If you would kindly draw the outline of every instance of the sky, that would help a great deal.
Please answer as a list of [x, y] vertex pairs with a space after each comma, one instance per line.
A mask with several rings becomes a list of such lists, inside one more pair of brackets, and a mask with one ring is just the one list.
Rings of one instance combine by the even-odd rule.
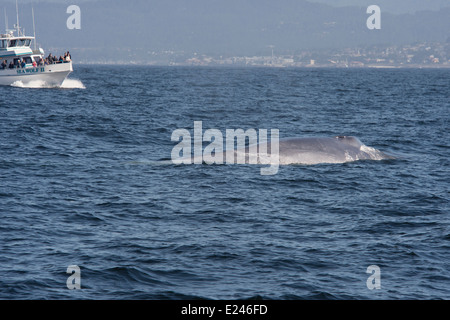
[[[349, 6], [356, 6], [367, 7], [370, 5], [375, 4], [379, 6], [387, 12], [398, 14], [410, 13], [414, 13], [421, 10], [438, 10], [443, 7], [450, 6], [450, 0], [307, 0], [310, 2], [317, 3], [321, 3], [336, 7]], [[80, 4], [84, 2], [103, 1], [101, 0], [19, 0], [19, 3], [29, 3], [50, 2], [66, 4]], [[0, 0], [0, 6], [2, 2], [15, 2], [15, 0]], [[186, 2], [193, 1], [191, 0], [186, 0]], [[124, 4], [128, 2], [124, 0]]]
[[322, 3], [327, 4], [333, 6], [349, 6], [347, 5], [367, 7], [373, 4], [380, 6], [385, 11], [397, 14], [412, 13], [422, 10], [438, 10], [443, 7], [450, 6], [450, 0], [309, 0], [312, 2]]
[[[402, 45], [423, 42], [450, 43], [450, 0], [308, 0], [225, 0], [19, 0], [20, 24], [28, 35], [33, 32], [30, 3], [34, 3], [38, 45], [45, 49], [69, 48], [79, 55], [111, 56], [118, 59], [131, 54], [138, 56], [169, 51], [175, 52], [196, 53], [214, 56], [226, 55], [237, 56], [265, 55], [270, 47], [275, 47], [276, 54], [288, 54], [309, 50], [320, 50], [374, 46]], [[369, 30], [366, 24], [368, 17], [366, 4], [379, 3], [382, 11], [382, 29], [375, 31]], [[15, 22], [15, 0], [0, 0], [0, 32], [5, 26], [3, 6], [7, 12], [9, 29]], [[67, 28], [68, 15], [65, 8], [74, 3], [81, 7], [81, 30], [74, 30]], [[397, 14], [386, 13], [385, 6]], [[425, 7], [436, 11], [420, 11]], [[138, 6], [129, 6], [135, 1]], [[438, 9], [447, 4], [447, 9]], [[350, 7], [341, 5], [358, 4]]]

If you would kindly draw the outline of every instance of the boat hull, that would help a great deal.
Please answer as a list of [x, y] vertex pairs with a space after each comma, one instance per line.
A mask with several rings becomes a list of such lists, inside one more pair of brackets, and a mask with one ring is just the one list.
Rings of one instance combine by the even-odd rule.
[[73, 71], [72, 62], [69, 62], [36, 67], [12, 69], [0, 70], [0, 85], [4, 85], [9, 86], [19, 82], [19, 81], [25, 85], [35, 81], [45, 82], [46, 85], [51, 86], [61, 86], [64, 81], [71, 72]]

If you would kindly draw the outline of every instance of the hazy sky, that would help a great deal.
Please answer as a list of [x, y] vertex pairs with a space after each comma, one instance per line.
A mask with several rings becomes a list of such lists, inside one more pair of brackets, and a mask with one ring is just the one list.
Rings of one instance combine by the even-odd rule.
[[[20, 24], [28, 35], [33, 29], [30, 2], [34, 4], [38, 44], [45, 48], [69, 48], [80, 57], [84, 49], [95, 50], [95, 54], [109, 55], [116, 57], [128, 56], [130, 48], [137, 55], [155, 52], [193, 52], [211, 55], [265, 55], [270, 45], [276, 47], [276, 54], [297, 52], [307, 50], [364, 47], [376, 45], [396, 45], [423, 42], [450, 42], [450, 0], [309, 0], [214, 0], [19, 0], [20, 12]], [[15, 0], [0, 0], [0, 30], [7, 24], [11, 27], [15, 22]], [[370, 31], [365, 23], [368, 18], [366, 9], [369, 4], [379, 4], [383, 14], [381, 30]], [[65, 7], [73, 4], [79, 5], [82, 13], [81, 29], [73, 30], [67, 27], [68, 14]], [[396, 13], [410, 13], [424, 8], [437, 10], [433, 12], [417, 12], [413, 15], [389, 14], [388, 9]], [[3, 6], [8, 14], [8, 21], [4, 21]], [[335, 7], [351, 3], [351, 7]], [[446, 3], [448, 8], [439, 10]]]
[[[450, 0], [308, 0], [309, 2], [320, 3], [338, 7], [341, 6], [357, 6], [366, 7], [373, 4], [379, 5], [383, 10], [397, 14], [408, 13], [413, 13], [420, 10], [438, 10], [443, 7], [450, 6]], [[106, 0], [17, 0], [21, 3], [34, 2], [32, 3], [46, 2], [50, 2], [72, 4], [80, 4], [84, 2], [103, 1]], [[0, 6], [2, 2], [15, 2], [15, 0], [0, 0]], [[128, 3], [128, 0], [123, 0], [124, 4]], [[196, 0], [186, 0], [187, 3]]]

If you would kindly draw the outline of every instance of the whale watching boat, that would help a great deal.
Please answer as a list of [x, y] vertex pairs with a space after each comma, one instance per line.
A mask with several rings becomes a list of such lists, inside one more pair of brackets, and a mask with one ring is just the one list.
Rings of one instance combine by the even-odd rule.
[[[17, 14], [17, 23], [14, 30], [6, 30], [6, 34], [0, 34], [0, 85], [12, 85], [19, 81], [25, 84], [35, 81], [41, 81], [50, 86], [61, 86], [64, 81], [73, 70], [71, 58], [60, 60], [44, 58], [44, 50], [40, 48], [38, 50], [30, 48], [32, 41], [35, 40], [35, 36], [26, 36], [19, 26]], [[34, 10], [33, 12], [33, 26], [34, 24]]]

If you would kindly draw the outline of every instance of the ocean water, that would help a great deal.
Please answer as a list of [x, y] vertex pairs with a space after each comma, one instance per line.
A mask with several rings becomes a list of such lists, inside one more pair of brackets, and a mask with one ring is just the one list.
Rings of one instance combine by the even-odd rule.
[[[0, 88], [0, 299], [6, 299], [450, 299], [449, 158], [450, 70], [406, 69], [303, 69], [90, 66], [74, 65], [75, 71], [62, 88], [46, 88], [38, 83]], [[277, 175], [261, 176], [259, 165], [160, 165], [158, 161], [169, 159], [175, 143], [170, 140], [174, 130], [183, 128], [193, 133], [194, 121], [202, 121], [203, 129], [279, 129], [280, 137], [297, 137], [354, 135], [365, 144], [395, 156], [394, 160], [362, 161], [340, 164], [299, 165], [280, 166]], [[79, 266], [81, 290], [69, 290], [67, 283], [77, 283], [67, 271], [70, 265]], [[377, 266], [380, 272], [373, 274], [367, 272], [368, 266]], [[379, 285], [379, 289], [369, 289], [368, 282]]]

